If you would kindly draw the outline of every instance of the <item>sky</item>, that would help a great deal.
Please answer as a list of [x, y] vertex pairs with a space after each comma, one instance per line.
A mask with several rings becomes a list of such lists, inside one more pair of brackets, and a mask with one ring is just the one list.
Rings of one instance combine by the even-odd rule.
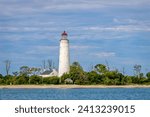
[[83, 67], [87, 71], [91, 70], [93, 66], [99, 63], [109, 65], [111, 70], [118, 69], [121, 73], [124, 69], [125, 74], [133, 75], [133, 67], [136, 63], [142, 66], [142, 72], [146, 73], [150, 71], [150, 0], [0, 0], [0, 73], [4, 75], [6, 74], [5, 65], [4, 60], [11, 60], [11, 66], [10, 73], [18, 71], [20, 67], [26, 65], [30, 67], [42, 67], [42, 61], [50, 59], [55, 63], [56, 68], [58, 68], [59, 42], [61, 37], [61, 33], [65, 30], [68, 34], [68, 38], [70, 42], [70, 58], [71, 62], [78, 61]]

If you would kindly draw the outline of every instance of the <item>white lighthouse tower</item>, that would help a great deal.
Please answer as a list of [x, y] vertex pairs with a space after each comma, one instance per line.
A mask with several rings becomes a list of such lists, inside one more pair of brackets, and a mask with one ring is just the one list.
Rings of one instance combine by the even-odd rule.
[[59, 67], [58, 76], [60, 77], [65, 73], [69, 73], [70, 67], [70, 62], [69, 47], [69, 40], [67, 39], [67, 35], [68, 36], [66, 32], [64, 31], [61, 36], [62, 36], [60, 40], [60, 45], [59, 60]]

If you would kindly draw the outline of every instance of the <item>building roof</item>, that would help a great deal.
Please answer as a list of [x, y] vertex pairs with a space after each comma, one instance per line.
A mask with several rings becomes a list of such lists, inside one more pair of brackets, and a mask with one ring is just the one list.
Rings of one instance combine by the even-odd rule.
[[65, 30], [62, 34], [63, 37], [64, 35], [67, 36], [68, 35], [66, 31]]
[[42, 71], [41, 75], [47, 75], [51, 73], [53, 71], [51, 70], [47, 70], [43, 72]]

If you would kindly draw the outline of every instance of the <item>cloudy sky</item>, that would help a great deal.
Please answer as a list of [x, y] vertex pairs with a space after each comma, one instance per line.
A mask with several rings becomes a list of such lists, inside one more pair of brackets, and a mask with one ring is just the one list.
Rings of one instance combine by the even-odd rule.
[[124, 67], [125, 69], [125, 73], [128, 74], [133, 75], [133, 65], [138, 64], [142, 65], [142, 72], [146, 72], [150, 71], [150, 0], [0, 0], [0, 73], [5, 74], [5, 66], [4, 61], [8, 59], [11, 60], [11, 72], [18, 70], [20, 66], [26, 65], [34, 67], [41, 67], [43, 60], [51, 59], [55, 62], [56, 68], [58, 65], [59, 41], [61, 37], [61, 34], [65, 29], [68, 33], [68, 37], [70, 41], [71, 62], [75, 61], [79, 61], [86, 71], [91, 70], [92, 66], [98, 63], [106, 64], [106, 60], [108, 63], [110, 68], [113, 69], [118, 68], [121, 72]]

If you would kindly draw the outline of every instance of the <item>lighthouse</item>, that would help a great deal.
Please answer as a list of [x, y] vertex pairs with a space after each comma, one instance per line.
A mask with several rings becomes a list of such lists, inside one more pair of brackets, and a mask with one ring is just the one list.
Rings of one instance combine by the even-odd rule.
[[69, 47], [69, 40], [67, 38], [68, 34], [64, 31], [61, 35], [60, 44], [59, 59], [59, 67], [58, 76], [60, 77], [65, 73], [69, 73], [70, 67], [70, 62]]

